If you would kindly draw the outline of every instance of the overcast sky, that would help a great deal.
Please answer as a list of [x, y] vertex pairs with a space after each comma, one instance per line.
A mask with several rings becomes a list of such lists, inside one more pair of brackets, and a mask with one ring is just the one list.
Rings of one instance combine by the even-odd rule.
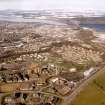
[[5, 9], [12, 9], [27, 10], [31, 10], [46, 9], [65, 9], [80, 10], [105, 10], [105, 0], [0, 0], [0, 9], [4, 10]]

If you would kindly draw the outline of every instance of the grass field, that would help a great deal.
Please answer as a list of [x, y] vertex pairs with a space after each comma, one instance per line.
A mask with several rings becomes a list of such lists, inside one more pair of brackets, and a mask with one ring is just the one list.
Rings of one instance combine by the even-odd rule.
[[88, 87], [84, 88], [86, 89], [80, 93], [77, 97], [70, 105], [105, 105], [105, 72], [104, 74], [97, 78], [91, 83], [90, 83]]

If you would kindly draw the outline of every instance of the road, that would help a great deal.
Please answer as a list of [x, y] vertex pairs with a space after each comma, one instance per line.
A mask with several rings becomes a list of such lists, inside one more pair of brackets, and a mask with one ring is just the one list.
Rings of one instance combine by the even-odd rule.
[[[39, 91], [27, 90], [25, 91], [24, 89], [23, 91], [21, 90], [18, 92], [27, 93], [33, 93], [31, 94], [36, 93], [34, 94], [39, 93], [40, 93], [45, 95], [59, 97], [57, 98], [63, 99], [63, 97], [59, 95], [57, 95], [53, 93], [45, 92]], [[2, 105], [2, 101], [1, 103], [3, 97], [9, 94], [11, 94], [15, 92], [17, 92], [19, 91], [16, 91], [12, 92], [4, 93], [0, 94], [0, 105]]]
[[105, 65], [103, 68], [99, 70], [89, 78], [87, 79], [78, 87], [69, 95], [64, 97], [63, 101], [61, 105], [70, 105], [70, 104], [82, 90], [84, 90], [87, 85], [96, 78], [104, 73], [105, 73]]

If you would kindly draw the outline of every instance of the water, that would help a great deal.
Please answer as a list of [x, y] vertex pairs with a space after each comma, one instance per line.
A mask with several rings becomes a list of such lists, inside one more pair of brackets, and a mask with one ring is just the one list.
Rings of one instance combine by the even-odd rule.
[[0, 17], [0, 20], [4, 21], [17, 22], [37, 22], [47, 24], [56, 25], [61, 26], [65, 26], [66, 24], [55, 21], [51, 20], [48, 20], [38, 19], [24, 18], [18, 17], [20, 18], [14, 17]]
[[105, 24], [80, 24], [81, 27], [91, 28], [96, 30], [97, 31], [101, 32], [105, 32]]

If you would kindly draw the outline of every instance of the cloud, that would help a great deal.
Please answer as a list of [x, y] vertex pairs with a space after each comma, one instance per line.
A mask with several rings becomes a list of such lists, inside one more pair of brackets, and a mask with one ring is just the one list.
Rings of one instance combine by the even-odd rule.
[[0, 0], [0, 9], [16, 9], [25, 10], [29, 10], [44, 9], [73, 9], [75, 10], [82, 9], [80, 10], [85, 9], [94, 9], [101, 10], [105, 10], [105, 0]]

